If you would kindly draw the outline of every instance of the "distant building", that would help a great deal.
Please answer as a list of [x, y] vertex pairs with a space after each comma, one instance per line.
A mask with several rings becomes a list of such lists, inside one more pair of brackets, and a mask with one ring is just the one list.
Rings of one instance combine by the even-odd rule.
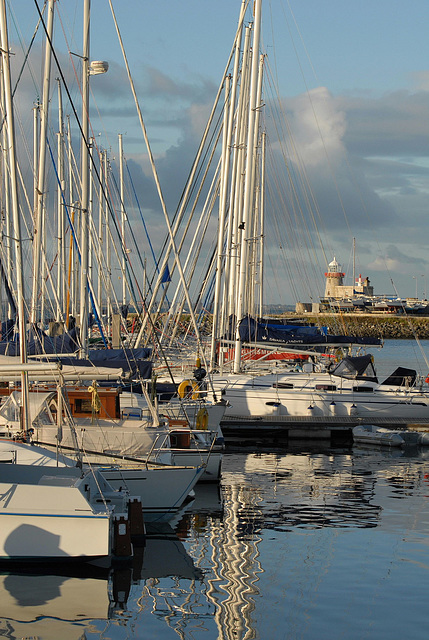
[[343, 285], [343, 280], [345, 273], [341, 271], [341, 266], [334, 257], [333, 261], [328, 266], [328, 271], [324, 274], [326, 279], [325, 290], [325, 299], [337, 299], [352, 298], [356, 296], [373, 296], [373, 288], [370, 284], [369, 278], [362, 279], [361, 273], [353, 285]]
[[311, 313], [322, 313], [328, 311], [343, 313], [366, 313], [399, 314], [403, 313], [412, 314], [429, 315], [429, 305], [428, 300], [419, 300], [415, 298], [402, 299], [388, 294], [374, 296], [374, 289], [368, 277], [364, 278], [359, 274], [352, 285], [343, 285], [345, 274], [335, 256], [329, 264], [327, 272], [325, 272], [325, 290], [324, 297], [320, 299], [320, 303], [297, 302], [295, 309], [298, 314]]

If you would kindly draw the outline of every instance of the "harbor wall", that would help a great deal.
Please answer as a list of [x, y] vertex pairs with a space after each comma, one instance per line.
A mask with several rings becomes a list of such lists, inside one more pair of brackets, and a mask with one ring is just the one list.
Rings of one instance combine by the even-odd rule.
[[375, 337], [385, 339], [411, 339], [416, 337], [420, 339], [429, 339], [429, 317], [403, 316], [391, 316], [381, 315], [377, 317], [373, 314], [319, 314], [308, 313], [304, 314], [288, 314], [288, 317], [291, 321], [296, 320], [302, 321], [309, 325], [314, 324], [320, 326], [327, 326], [330, 334], [345, 334], [366, 337]]

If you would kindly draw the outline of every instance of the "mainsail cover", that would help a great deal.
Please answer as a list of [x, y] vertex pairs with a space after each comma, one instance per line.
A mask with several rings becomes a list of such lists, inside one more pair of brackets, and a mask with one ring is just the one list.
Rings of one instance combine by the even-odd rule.
[[[326, 329], [313, 326], [291, 325], [273, 325], [266, 322], [254, 319], [250, 316], [245, 316], [239, 324], [239, 330], [240, 340], [244, 343], [266, 343], [272, 345], [276, 344], [281, 345], [333, 345], [338, 344], [381, 345], [381, 339], [377, 338], [364, 338], [356, 336], [350, 336], [332, 335], [328, 334]], [[235, 340], [235, 318], [231, 316], [229, 322], [229, 330], [226, 339], [231, 340]]]

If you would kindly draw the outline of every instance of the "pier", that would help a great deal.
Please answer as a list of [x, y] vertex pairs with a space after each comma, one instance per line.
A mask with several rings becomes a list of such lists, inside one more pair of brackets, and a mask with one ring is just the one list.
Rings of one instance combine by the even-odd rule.
[[[238, 440], [256, 444], [267, 443], [287, 444], [290, 440], [295, 440], [311, 442], [328, 441], [332, 445], [348, 445], [353, 443], [352, 430], [355, 426], [369, 423], [368, 419], [357, 416], [322, 416], [318, 417], [310, 416], [257, 416], [250, 418], [246, 416], [226, 417], [221, 423], [222, 430], [226, 443], [234, 443]], [[415, 419], [411, 420], [404, 418], [380, 418], [369, 421], [375, 425], [390, 428], [407, 430], [411, 432], [429, 431], [429, 422], [425, 419], [419, 420]]]

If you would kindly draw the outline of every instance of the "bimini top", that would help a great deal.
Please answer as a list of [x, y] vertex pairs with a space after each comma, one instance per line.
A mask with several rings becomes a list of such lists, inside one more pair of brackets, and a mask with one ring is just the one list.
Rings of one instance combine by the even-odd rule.
[[378, 381], [373, 364], [372, 356], [368, 354], [369, 355], [357, 356], [346, 356], [335, 366], [330, 371], [330, 373], [337, 376], [350, 379], [364, 380], [378, 383]]

